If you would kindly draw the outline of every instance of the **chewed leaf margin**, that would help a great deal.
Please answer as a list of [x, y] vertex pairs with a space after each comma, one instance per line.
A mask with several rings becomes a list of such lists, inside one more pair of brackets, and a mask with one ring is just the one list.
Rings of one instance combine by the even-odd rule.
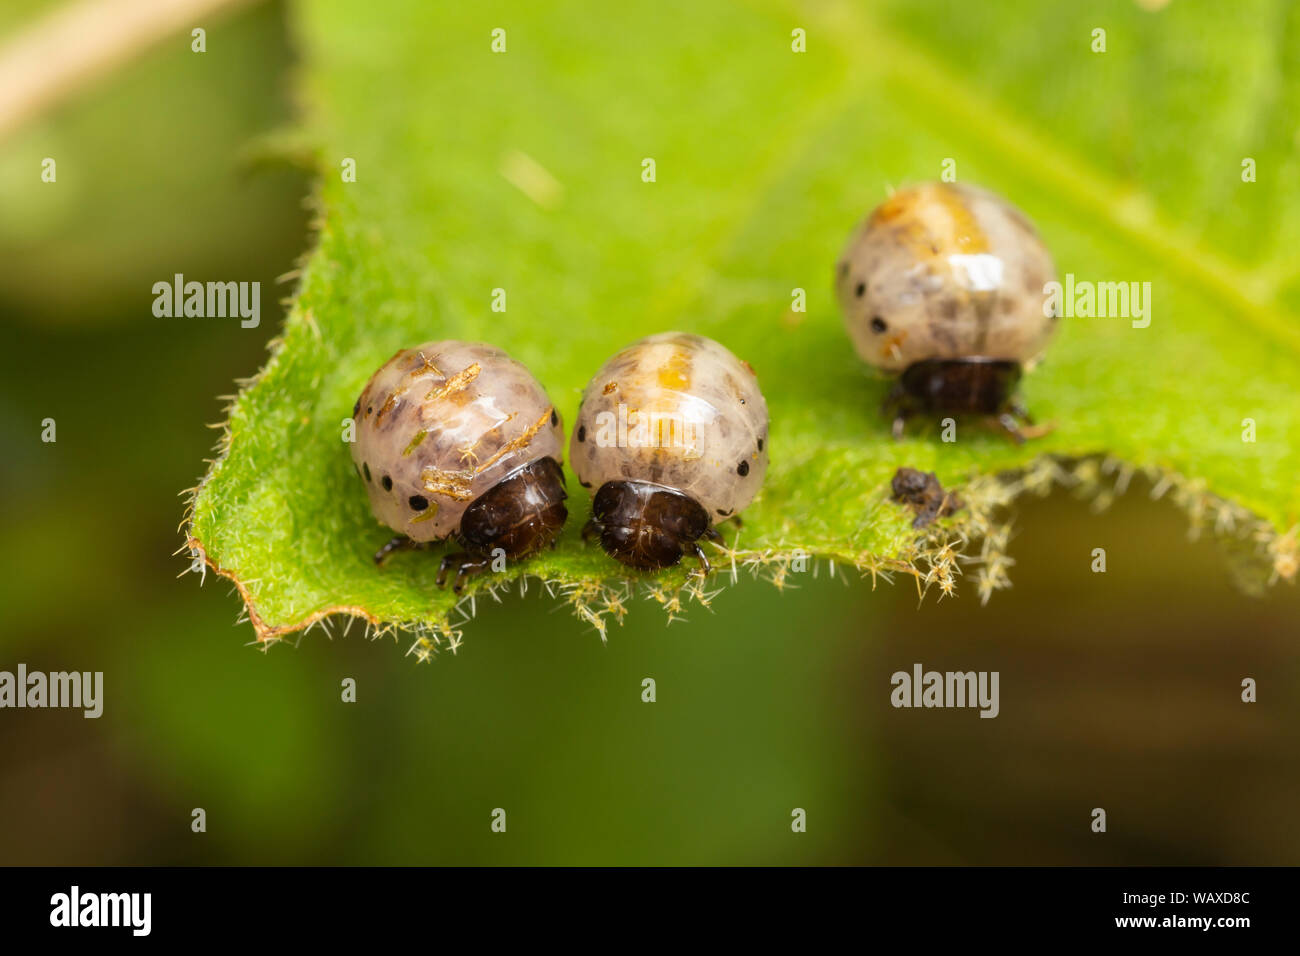
[[[723, 586], [736, 583], [744, 572], [783, 591], [796, 573], [818, 575], [823, 563], [828, 573], [848, 582], [850, 569], [860, 581], [895, 583], [897, 578], [912, 578], [920, 600], [935, 592], [940, 599], [957, 595], [959, 579], [970, 577], [982, 604], [1012, 584], [1008, 544], [1013, 529], [1012, 506], [1021, 495], [1046, 495], [1056, 488], [1066, 488], [1101, 512], [1127, 491], [1139, 473], [1150, 484], [1152, 499], [1169, 498], [1189, 519], [1188, 535], [1194, 539], [1208, 529], [1220, 539], [1232, 557], [1230, 567], [1239, 586], [1254, 594], [1280, 581], [1294, 584], [1300, 564], [1300, 524], [1282, 532], [1239, 505], [1207, 492], [1203, 482], [1152, 467], [1138, 468], [1102, 455], [1071, 459], [1044, 454], [1020, 470], [978, 477], [957, 488], [963, 507], [953, 517], [939, 520], [907, 537], [896, 555], [808, 553], [798, 548], [745, 549], [739, 546], [743, 531], [730, 533], [731, 545], [722, 545], [710, 578], [681, 567], [658, 577], [628, 577], [616, 582], [566, 575], [543, 578], [523, 568], [472, 588], [443, 620], [386, 621], [362, 606], [334, 605], [317, 608], [294, 622], [270, 623], [259, 613], [253, 592], [237, 571], [215, 563], [187, 523], [186, 540], [180, 551], [192, 562], [181, 575], [198, 569], [202, 580], [208, 569], [231, 581], [245, 607], [240, 619], [253, 625], [257, 644], [264, 649], [318, 626], [331, 636], [336, 622], [345, 636], [359, 620], [370, 640], [406, 633], [413, 638], [407, 653], [426, 663], [441, 651], [457, 652], [482, 597], [499, 603], [515, 588], [522, 598], [534, 582], [606, 641], [611, 623], [621, 625], [636, 597], [660, 605], [670, 623], [683, 617], [692, 604], [707, 608]], [[191, 506], [202, 484], [188, 492]]]

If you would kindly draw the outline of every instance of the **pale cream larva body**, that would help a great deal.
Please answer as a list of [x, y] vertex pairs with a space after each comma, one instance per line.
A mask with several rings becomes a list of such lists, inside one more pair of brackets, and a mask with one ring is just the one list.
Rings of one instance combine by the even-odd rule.
[[705, 508], [713, 520], [721, 520], [748, 506], [762, 485], [768, 462], [768, 419], [766, 405], [754, 371], [718, 342], [700, 336], [672, 332], [651, 336], [622, 349], [601, 367], [586, 388], [570, 442], [570, 458], [575, 473], [584, 487], [595, 489], [609, 481], [630, 480], [659, 484], [692, 497]]
[[859, 355], [874, 368], [898, 377], [884, 407], [893, 417], [894, 438], [903, 439], [906, 419], [919, 413], [942, 419], [956, 415], [978, 415], [992, 420], [1016, 442], [1041, 433], [1015, 395], [1022, 373], [1037, 363], [1055, 330], [1060, 315], [1049, 304], [1048, 285], [1056, 279], [1050, 255], [1030, 221], [1009, 202], [980, 188], [948, 183], [928, 183], [899, 190], [882, 202], [853, 234], [836, 267], [836, 289], [849, 334]]
[[1033, 225], [1017, 208], [994, 194], [966, 184], [929, 183], [899, 190], [879, 205], [851, 237], [837, 265], [836, 288], [848, 331], [861, 358], [885, 372], [901, 372], [917, 361], [979, 357], [1010, 360], [1028, 368], [1040, 357], [1056, 326], [1057, 316], [1045, 314], [1046, 284], [1056, 278], [1052, 259]]
[[350, 451], [366, 487], [376, 519], [415, 542], [441, 540], [459, 533], [463, 516], [474, 502], [512, 473], [545, 457], [562, 464], [564, 427], [544, 389], [525, 366], [494, 346], [445, 339], [399, 351], [370, 378], [354, 408], [356, 435]]

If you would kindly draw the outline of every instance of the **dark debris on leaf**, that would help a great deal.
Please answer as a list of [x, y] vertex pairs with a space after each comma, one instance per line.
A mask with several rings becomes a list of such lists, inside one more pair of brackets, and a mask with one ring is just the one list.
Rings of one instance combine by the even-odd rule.
[[926, 527], [938, 518], [950, 515], [963, 506], [962, 501], [953, 493], [944, 490], [934, 473], [921, 471], [908, 467], [902, 467], [897, 470], [891, 482], [891, 500], [911, 507], [916, 515], [913, 524], [914, 529]]

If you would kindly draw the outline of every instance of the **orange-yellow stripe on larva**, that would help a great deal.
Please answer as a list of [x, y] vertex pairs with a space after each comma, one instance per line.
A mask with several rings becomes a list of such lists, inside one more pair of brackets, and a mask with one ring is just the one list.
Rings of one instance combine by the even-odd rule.
[[990, 247], [988, 237], [977, 221], [964, 197], [947, 184], [933, 183], [896, 192], [874, 211], [869, 223], [871, 227], [891, 225], [897, 230], [899, 240], [911, 249], [918, 259], [944, 258], [952, 254], [976, 254], [988, 251]]
[[932, 184], [925, 190], [924, 209], [938, 215], [932, 215], [934, 233], [944, 237], [940, 244], [941, 250], [948, 253], [973, 254], [988, 252], [990, 247], [987, 235], [977, 221], [964, 197], [955, 190], [944, 184]]
[[665, 362], [660, 366], [658, 374], [658, 384], [663, 388], [681, 392], [688, 391], [690, 383], [690, 357], [686, 349], [675, 345], [670, 347], [670, 352]]

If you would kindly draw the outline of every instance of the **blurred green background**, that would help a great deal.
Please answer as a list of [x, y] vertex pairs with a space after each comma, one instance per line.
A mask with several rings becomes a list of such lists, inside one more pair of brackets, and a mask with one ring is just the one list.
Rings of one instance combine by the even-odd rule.
[[[1300, 659], [1295, 652], [1300, 593], [1285, 585], [1251, 598], [1231, 586], [1226, 557], [1213, 541], [1188, 542], [1185, 516], [1137, 486], [1101, 516], [1064, 493], [1020, 503], [1012, 588], [981, 607], [968, 586], [957, 600], [918, 602], [914, 586], [832, 578], [825, 564], [783, 592], [748, 578], [669, 628], [659, 607], [639, 599], [606, 644], [538, 591], [481, 610], [459, 652], [423, 666], [403, 654], [411, 639], [313, 634], [260, 654], [227, 581], [181, 576], [181, 491], [195, 483], [215, 440], [222, 395], [261, 364], [292, 282], [277, 283], [309, 245], [310, 176], [264, 144], [291, 144], [293, 45], [282, 4], [258, 4], [212, 26], [198, 65], [179, 36], [0, 144], [0, 436], [5, 450], [0, 478], [0, 669], [104, 671], [104, 717], [85, 721], [79, 711], [0, 710], [0, 863], [982, 863], [1300, 863]], [[1001, 671], [1001, 715], [891, 709], [889, 675], [917, 661], [929, 668]], [[263, 324], [153, 317], [151, 284], [173, 275], [262, 281]], [[47, 5], [23, 2], [0, 12], [0, 38]], [[42, 157], [58, 157], [58, 185], [40, 183]], [[1259, 703], [1240, 703], [1240, 680], [1258, 679]], [[1090, 573], [1092, 548], [1107, 548], [1109, 573]], [[1093, 835], [1089, 812], [1106, 807], [1110, 831]], [[57, 419], [58, 443], [40, 442], [43, 418]], [[807, 833], [790, 832], [794, 807], [808, 811]], [[341, 702], [340, 681], [357, 680], [358, 702]], [[192, 808], [206, 809], [207, 833], [190, 831]], [[495, 807], [507, 810], [508, 833], [490, 832]], [[657, 681], [657, 703], [640, 701], [644, 677]]]

